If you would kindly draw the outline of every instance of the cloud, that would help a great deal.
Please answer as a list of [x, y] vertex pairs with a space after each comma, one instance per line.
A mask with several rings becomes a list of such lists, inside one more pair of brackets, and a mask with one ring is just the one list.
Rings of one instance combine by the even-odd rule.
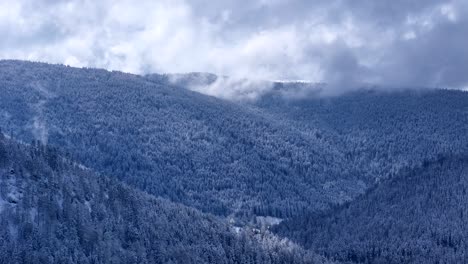
[[233, 100], [237, 101], [254, 100], [269, 91], [273, 88], [273, 83], [268, 81], [251, 79], [241, 78], [225, 77], [221, 77], [216, 79], [216, 81], [207, 85], [201, 85], [189, 87], [192, 90], [204, 93], [213, 96], [225, 99]]
[[297, 79], [328, 83], [327, 88], [332, 92], [338, 92], [369, 83], [391, 86], [432, 86], [454, 88], [468, 87], [468, 76], [464, 72], [468, 65], [468, 50], [464, 47], [468, 40], [467, 2], [462, 0], [388, 1], [358, 0], [354, 1], [296, 0], [254, 0], [240, 3], [234, 0], [209, 1], [205, 0], [142, 0], [137, 2], [128, 0], [20, 0], [16, 1], [0, 0], [0, 32], [2, 39], [0, 46], [0, 58], [36, 60], [80, 66], [99, 67], [136, 73], [165, 72], [211, 72], [221, 75], [233, 76], [231, 83], [220, 83], [201, 91], [217, 96], [228, 97], [240, 91], [251, 96], [262, 93], [265, 86], [244, 83], [244, 77], [254, 79]]
[[393, 82], [399, 85], [409, 85], [414, 84], [424, 86], [456, 88], [460, 88], [468, 85], [468, 78], [464, 73], [468, 63], [468, 51], [465, 47], [467, 42], [468, 30], [468, 20], [458, 14], [448, 11], [442, 6], [438, 12], [432, 15], [430, 21], [425, 20], [416, 22], [416, 25], [412, 26], [415, 37], [410, 39], [397, 40], [392, 47], [388, 47], [388, 51], [391, 55], [386, 62], [379, 65], [378, 71], [387, 82]]

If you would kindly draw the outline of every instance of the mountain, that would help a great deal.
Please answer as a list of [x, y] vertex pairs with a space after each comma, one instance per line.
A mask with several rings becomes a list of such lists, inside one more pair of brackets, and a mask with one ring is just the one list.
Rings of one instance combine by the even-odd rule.
[[[219, 215], [251, 218], [251, 214], [280, 217], [299, 215], [306, 211], [323, 209], [361, 193], [366, 184], [355, 175], [360, 175], [358, 166], [342, 170], [348, 163], [339, 143], [327, 132], [318, 127], [308, 131], [300, 130], [254, 107], [235, 103], [200, 94], [183, 88], [153, 81], [141, 76], [95, 69], [80, 69], [56, 65], [15, 61], [1, 61], [0, 66], [0, 87], [2, 94], [0, 101], [0, 126], [7, 128], [6, 132], [26, 142], [36, 139], [61, 148], [72, 158], [101, 173], [113, 176], [135, 187], [161, 197]], [[321, 186], [327, 182], [338, 179], [344, 183], [328, 190]]]
[[[378, 88], [357, 90], [338, 96], [321, 97], [316, 88], [299, 83], [277, 83], [269, 91], [247, 105], [255, 107], [264, 114], [306, 133], [320, 127], [319, 136], [325, 131], [332, 142], [341, 142], [341, 149], [350, 165], [362, 168], [360, 177], [369, 187], [364, 194], [355, 199], [323, 211], [296, 216], [273, 227], [274, 231], [332, 259], [346, 263], [463, 263], [467, 259], [466, 218], [467, 210], [465, 204], [467, 187], [468, 119], [468, 93], [461, 91], [433, 89], [390, 89]], [[324, 188], [333, 187], [341, 178], [325, 183]]]
[[306, 97], [293, 100], [285, 100], [283, 96], [273, 92], [261, 98], [254, 104], [274, 116], [288, 120], [293, 122], [295, 127], [306, 131], [316, 127], [331, 131], [346, 144], [345, 156], [364, 167], [368, 177], [378, 179], [391, 177], [403, 168], [414, 168], [419, 166], [427, 160], [434, 160], [441, 156], [461, 154], [468, 153], [468, 141], [466, 136], [468, 132], [468, 93], [463, 91], [431, 89], [420, 90], [414, 89], [401, 89], [393, 91], [377, 90], [359, 90], [335, 97]]
[[[94, 201], [102, 208], [109, 206], [100, 193], [110, 192], [107, 187], [124, 188], [112, 200], [128, 199], [127, 191], [139, 201], [156, 201], [159, 210], [181, 217], [180, 221], [153, 216], [153, 202], [121, 202], [126, 209], [118, 209], [166, 228], [155, 231], [153, 225], [137, 225], [131, 217], [125, 218], [111, 210], [107, 217], [116, 231], [110, 235], [118, 246], [108, 246], [108, 240], [98, 239], [101, 250], [97, 253], [86, 248], [88, 231], [71, 237], [74, 244], [64, 243], [63, 248], [71, 248], [82, 242], [71, 258], [103, 258], [102, 252], [118, 250], [120, 259], [142, 255], [128, 249], [126, 222], [139, 226], [138, 232], [148, 234], [138, 244], [144, 252], [153, 246], [149, 241], [167, 231], [168, 244], [161, 248], [181, 252], [177, 247], [189, 250], [171, 261], [182, 262], [187, 257], [196, 262], [211, 262], [201, 252], [219, 252], [206, 254], [218, 262], [228, 262], [240, 255], [248, 259], [259, 257], [266, 261], [288, 262], [323, 261], [310, 252], [319, 252], [330, 259], [350, 263], [456, 263], [466, 259], [464, 229], [466, 224], [464, 203], [466, 155], [468, 150], [468, 93], [453, 90], [404, 88], [398, 89], [367, 87], [334, 96], [325, 96], [320, 92], [327, 85], [292, 82], [260, 82], [246, 80], [231, 82], [225, 77], [202, 73], [142, 76], [96, 69], [81, 69], [56, 65], [18, 61], [0, 61], [0, 125], [9, 136], [33, 144], [30, 151], [24, 144], [0, 149], [0, 156], [16, 155], [8, 161], [19, 162], [18, 168], [27, 168], [35, 160], [41, 160], [37, 175], [60, 175], [66, 183], [56, 183], [73, 195], [81, 188], [84, 197], [77, 201], [92, 203], [71, 211], [89, 226], [102, 230], [100, 218], [84, 217], [95, 212]], [[19, 258], [11, 244], [23, 231], [21, 224], [30, 212], [29, 207], [21, 207], [22, 187], [10, 181], [11, 166], [4, 162], [1, 203], [3, 223], [11, 228], [3, 230], [1, 239], [9, 239], [3, 250], [8, 258]], [[52, 193], [48, 201], [61, 201], [58, 192], [49, 185], [37, 185], [31, 178], [25, 182], [39, 190], [35, 193]], [[66, 177], [85, 174], [85, 178], [106, 180], [81, 183]], [[50, 155], [80, 166], [49, 164]], [[234, 93], [218, 94], [225, 85], [240, 85]], [[199, 232], [204, 232], [219, 242], [204, 242]], [[63, 244], [59, 237], [36, 241], [61, 241], [50, 246], [51, 250]], [[225, 241], [238, 241], [246, 251], [232, 250], [233, 244]], [[190, 90], [196, 86], [200, 92], [216, 92], [221, 99]], [[40, 206], [35, 196], [27, 199], [34, 209]], [[16, 247], [34, 247], [22, 240]], [[84, 194], [91, 192], [100, 199], [95, 201]], [[60, 218], [52, 226], [60, 226], [66, 219]], [[79, 220], [74, 220], [66, 226], [78, 226]], [[19, 179], [33, 175], [31, 169]], [[166, 253], [164, 263], [174, 254]], [[272, 251], [281, 254], [272, 258]], [[255, 85], [262, 85], [257, 92]], [[13, 152], [9, 149], [24, 149]]]
[[[468, 132], [468, 106], [467, 93], [462, 91], [421, 88], [402, 88], [369, 86], [337, 96], [324, 96], [323, 91], [327, 89], [327, 83], [314, 83], [302, 81], [269, 81], [269, 88], [252, 101], [247, 101], [248, 106], [257, 108], [263, 114], [306, 133], [317, 130], [317, 135], [328, 137], [328, 141], [340, 146], [339, 150], [347, 156], [351, 164], [360, 163], [368, 177], [376, 179], [390, 177], [405, 167], [416, 167], [423, 161], [437, 158], [438, 155], [464, 153], [468, 150], [468, 143], [465, 136]], [[198, 87], [197, 90], [209, 90], [216, 80], [229, 78], [206, 73], [189, 73], [167, 78], [167, 80], [182, 80], [181, 87]], [[171, 82], [179, 85], [177, 81]]]
[[348, 263], [464, 263], [468, 256], [468, 240], [466, 235], [468, 231], [468, 208], [466, 203], [468, 190], [468, 154], [442, 157], [434, 161], [424, 162], [420, 168], [406, 170], [394, 178], [386, 180], [354, 201], [320, 214], [295, 219], [279, 224], [276, 231], [294, 239], [307, 247], [318, 251], [331, 258]]
[[111, 178], [96, 174], [79, 164], [63, 158], [57, 150], [40, 144], [30, 145], [21, 144], [5, 137], [0, 132], [0, 222], [3, 227], [0, 231], [0, 263], [244, 263], [248, 262], [263, 263], [325, 263], [322, 259], [297, 248], [278, 243], [271, 239], [258, 239], [243, 231], [239, 232], [217, 217], [203, 214], [196, 210], [161, 199], [131, 188]]
[[[301, 96], [289, 96], [291, 91], [308, 90], [307, 85], [296, 83], [279, 83], [271, 90], [256, 100], [245, 102], [230, 102], [190, 91], [184, 87], [171, 85], [165, 77], [161, 79], [95, 69], [80, 69], [56, 65], [18, 61], [0, 61], [0, 86], [3, 94], [0, 100], [0, 126], [8, 128], [7, 132], [27, 142], [38, 139], [63, 149], [72, 158], [101, 173], [114, 176], [130, 185], [156, 195], [215, 214], [250, 219], [251, 215], [270, 216], [285, 218], [328, 208], [336, 204], [351, 200], [381, 179], [391, 177], [404, 168], [418, 166], [421, 162], [448, 153], [463, 153], [467, 148], [468, 101], [466, 92], [443, 90], [420, 91], [404, 90], [396, 92], [358, 91], [335, 97], [321, 97], [307, 92]], [[192, 80], [217, 78], [209, 74], [194, 74], [178, 79]]]

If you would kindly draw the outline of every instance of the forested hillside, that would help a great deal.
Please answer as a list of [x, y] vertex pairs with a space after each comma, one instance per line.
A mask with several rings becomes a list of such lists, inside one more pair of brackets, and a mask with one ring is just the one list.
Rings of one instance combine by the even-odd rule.
[[[139, 76], [93, 69], [80, 69], [47, 64], [11, 61], [1, 61], [0, 66], [0, 88], [2, 92], [0, 99], [0, 125], [9, 128], [5, 131], [27, 142], [33, 139], [41, 139], [68, 152], [73, 158], [100, 172], [117, 177], [131, 185], [159, 196], [220, 215], [228, 215], [236, 212], [238, 216], [252, 213], [282, 217], [299, 215], [306, 211], [326, 208], [330, 205], [353, 197], [364, 190], [365, 185], [360, 179], [359, 167], [349, 166], [340, 142], [334, 142], [318, 127], [305, 132], [265, 114], [258, 109], [213, 98], [163, 83], [159, 84]], [[321, 185], [338, 179], [343, 184], [326, 189]]]
[[[425, 160], [434, 159], [447, 153], [465, 153], [468, 149], [468, 141], [466, 137], [468, 133], [468, 93], [463, 91], [416, 88], [372, 87], [346, 93], [336, 96], [323, 96], [321, 92], [327, 88], [327, 84], [300, 82], [269, 82], [269, 88], [255, 100], [248, 100], [244, 105], [256, 107], [266, 116], [293, 127], [305, 133], [313, 133], [334, 145], [339, 145], [342, 152], [346, 157], [347, 167], [358, 165], [367, 180], [386, 178], [397, 173], [401, 168], [418, 166]], [[227, 78], [205, 73], [187, 73], [189, 74], [151, 75], [147, 76], [148, 79], [189, 88], [205, 86], [209, 87], [219, 79]]]
[[60, 156], [57, 150], [37, 143], [31, 146], [20, 144], [6, 138], [0, 132], [0, 226], [0, 263], [253, 263], [322, 263], [322, 259], [293, 247], [287, 247], [274, 241], [258, 239], [241, 231], [236, 232], [228, 225], [216, 217], [205, 215], [196, 210], [145, 194], [106, 177], [97, 175], [77, 164]]
[[[365, 89], [337, 96], [321, 97], [318, 92], [320, 87], [298, 83], [276, 83], [272, 89], [255, 101], [245, 103], [251, 107], [256, 107], [267, 117], [274, 118], [305, 133], [315, 132], [317, 136], [338, 144], [348, 163], [342, 170], [352, 167], [361, 168], [360, 179], [372, 187], [358, 199], [325, 211], [297, 216], [274, 229], [284, 236], [291, 238], [310, 249], [323, 254], [331, 259], [348, 263], [464, 263], [468, 257], [466, 236], [468, 223], [465, 204], [467, 184], [468, 122], [468, 96], [467, 92], [451, 90], [397, 89], [392, 91]], [[198, 84], [204, 79], [196, 75], [188, 75], [181, 80]], [[340, 183], [340, 177], [323, 185], [328, 188]]]
[[[189, 87], [213, 84], [219, 77], [211, 74], [152, 75], [142, 76], [96, 69], [81, 69], [49, 64], [18, 61], [0, 61], [0, 125], [11, 138], [33, 143], [31, 147], [3, 138], [0, 146], [1, 186], [0, 212], [4, 227], [0, 237], [6, 246], [0, 248], [8, 259], [36, 258], [59, 261], [59, 256], [92, 263], [117, 253], [119, 259], [143, 262], [201, 262], [228, 263], [257, 262], [300, 263], [314, 260], [313, 252], [317, 251], [333, 260], [354, 263], [456, 263], [466, 259], [466, 177], [468, 145], [468, 92], [436, 89], [362, 89], [335, 96], [319, 96], [327, 84], [289, 83], [274, 82], [270, 88], [254, 100], [224, 100], [190, 91]], [[286, 239], [277, 238], [267, 229], [279, 223], [273, 230]], [[308, 254], [287, 238], [311, 250]]]
[[[167, 76], [155, 75], [151, 78], [117, 72], [93, 69], [79, 69], [56, 65], [15, 61], [1, 61], [0, 66], [0, 86], [2, 90], [0, 124], [8, 128], [7, 132], [27, 142], [33, 139], [45, 141], [66, 151], [75, 159], [100, 172], [114, 176], [136, 187], [162, 197], [220, 215], [243, 214], [271, 215], [283, 218], [321, 209], [352, 199], [381, 178], [391, 177], [403, 168], [416, 166], [423, 161], [448, 153], [463, 152], [467, 147], [466, 141], [468, 113], [467, 93], [441, 90], [427, 92], [405, 91], [389, 93], [377, 92], [357, 92], [335, 97], [319, 98], [312, 96], [297, 97], [285, 96], [285, 92], [308, 88], [294, 84], [276, 84], [275, 89], [252, 103], [233, 103], [199, 94], [178, 86], [171, 86]], [[209, 82], [216, 76], [201, 74], [190, 77], [179, 77], [187, 86], [189, 82], [203, 83], [198, 75]]]
[[416, 169], [408, 169], [392, 179], [383, 181], [380, 185], [352, 202], [320, 214], [311, 215], [284, 222], [276, 229], [279, 233], [293, 238], [307, 247], [322, 253], [330, 258], [350, 263], [465, 263], [468, 258], [468, 206], [467, 202], [468, 184], [468, 155], [443, 156], [434, 161], [423, 162], [422, 166]]
[[352, 92], [337, 97], [307, 97], [291, 99], [285, 99], [283, 91], [286, 87], [279, 87], [256, 102], [257, 106], [276, 116], [293, 122], [295, 127], [307, 131], [316, 127], [333, 131], [346, 145], [345, 156], [354, 163], [366, 168], [366, 178], [386, 178], [397, 173], [402, 168], [419, 166], [423, 161], [436, 159], [440, 156], [467, 153], [468, 149], [468, 92], [452, 90], [410, 89], [402, 89], [391, 91], [367, 90]]

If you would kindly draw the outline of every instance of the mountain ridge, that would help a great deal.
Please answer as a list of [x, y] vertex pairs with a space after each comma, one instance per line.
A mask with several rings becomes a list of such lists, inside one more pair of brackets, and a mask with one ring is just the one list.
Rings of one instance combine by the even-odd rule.
[[0, 222], [4, 227], [0, 232], [0, 262], [17, 263], [211, 263], [237, 263], [253, 259], [258, 263], [325, 263], [325, 260], [311, 253], [267, 239], [262, 240], [243, 232], [237, 232], [224, 221], [214, 216], [203, 214], [196, 210], [161, 199], [133, 189], [126, 185], [102, 175], [96, 175], [91, 171], [61, 157], [55, 149], [37, 143], [33, 146], [17, 143], [0, 135]]

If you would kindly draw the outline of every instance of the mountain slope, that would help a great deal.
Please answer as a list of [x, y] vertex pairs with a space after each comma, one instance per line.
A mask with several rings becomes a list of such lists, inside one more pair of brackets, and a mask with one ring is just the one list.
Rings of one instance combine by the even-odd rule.
[[280, 244], [265, 243], [241, 232], [237, 234], [226, 224], [216, 217], [205, 215], [196, 210], [147, 195], [106, 177], [96, 175], [81, 166], [62, 158], [55, 150], [39, 144], [32, 146], [23, 145], [5, 138], [0, 133], [0, 225], [0, 263], [243, 263], [248, 260], [257, 263], [322, 263], [321, 259], [298, 248], [285, 247]]
[[322, 214], [318, 214], [283, 222], [276, 230], [282, 234], [293, 238], [307, 247], [318, 251], [334, 259], [351, 263], [464, 263], [468, 256], [468, 241], [466, 235], [468, 231], [468, 207], [466, 203], [468, 191], [468, 155], [448, 157], [426, 162], [418, 169], [407, 170], [390, 180], [385, 181], [355, 201]]
[[[347, 162], [339, 145], [325, 137], [317, 137], [318, 128], [306, 133], [279, 121], [254, 108], [221, 100], [184, 89], [156, 83], [140, 76], [94, 69], [79, 69], [56, 65], [3, 60], [0, 64], [0, 88], [3, 94], [0, 100], [0, 125], [9, 128], [8, 132], [23, 140], [41, 139], [70, 153], [73, 158], [102, 173], [113, 175], [131, 185], [157, 195], [216, 214], [227, 215], [235, 213], [239, 216], [253, 214], [286, 217], [307, 211], [326, 208], [331, 204], [353, 197], [362, 191], [364, 184], [356, 177], [358, 168], [342, 169]], [[332, 179], [340, 179], [343, 183], [338, 192], [323, 189], [321, 185]]]
[[311, 126], [333, 131], [347, 144], [346, 156], [354, 159], [353, 163], [361, 164], [365, 169], [367, 176], [373, 178], [385, 178], [395, 174], [402, 168], [419, 166], [423, 161], [436, 159], [440, 155], [452, 155], [468, 152], [468, 93], [463, 91], [426, 89], [421, 90], [409, 89], [403, 89], [386, 92], [382, 87], [380, 91], [357, 91], [335, 97], [305, 97], [292, 100], [285, 100], [280, 91], [274, 91], [257, 101], [256, 105], [275, 116], [294, 121], [295, 128], [308, 130]]
[[[272, 216], [292, 219], [282, 222], [277, 232], [334, 259], [352, 262], [394, 262], [423, 263], [435, 261], [460, 262], [465, 256], [463, 230], [457, 227], [466, 225], [465, 210], [461, 202], [465, 194], [465, 154], [468, 150], [468, 93], [448, 90], [401, 90], [392, 92], [361, 90], [334, 97], [319, 97], [306, 85], [298, 83], [276, 83], [272, 90], [253, 101], [229, 102], [200, 94], [181, 87], [206, 76], [211, 83], [216, 76], [202, 74], [185, 76], [174, 87], [167, 76], [141, 76], [95, 69], [79, 69], [56, 65], [15, 61], [0, 61], [0, 125], [7, 128], [6, 132], [27, 142], [35, 139], [59, 148], [66, 160], [74, 160], [101, 174], [113, 176], [111, 181], [84, 183], [72, 179], [68, 196], [74, 197], [77, 189], [108, 193], [107, 185], [122, 186], [113, 182], [116, 178], [140, 190], [208, 212], [238, 220], [241, 226], [252, 220], [263, 226], [282, 219], [258, 218], [253, 216]], [[285, 261], [283, 257], [303, 261], [304, 252], [294, 246], [293, 254], [276, 242], [273, 248], [258, 240], [265, 236], [272, 241], [279, 241], [267, 232], [248, 231], [240, 239], [242, 253], [219, 253], [220, 249], [231, 252], [231, 239], [238, 240], [225, 223], [192, 209], [159, 200], [160, 210], [179, 211], [184, 215], [176, 227], [164, 225], [170, 218], [156, 219], [153, 215], [133, 211], [141, 207], [154, 211], [153, 205], [130, 200], [130, 204], [119, 206], [142, 218], [168, 228], [170, 235], [161, 237], [154, 227], [144, 225], [138, 231], [163, 240], [177, 238], [161, 248], [176, 250], [161, 257], [179, 256], [177, 245], [190, 250], [172, 261], [180, 262], [190, 255], [198, 262], [209, 261], [202, 256], [206, 246], [191, 243], [205, 232], [221, 242], [207, 245], [209, 256], [219, 262], [241, 255], [250, 259], [258, 256], [268, 262], [272, 252], [280, 251], [281, 256], [274, 261]], [[7, 178], [10, 165], [4, 161], [1, 207], [8, 217], [3, 224], [12, 228], [3, 230], [2, 238], [9, 243], [32, 228], [20, 226], [21, 232], [14, 231], [20, 221], [36, 214], [23, 206], [20, 219], [14, 209], [21, 199], [21, 186]], [[146, 236], [127, 252], [128, 237], [135, 233], [119, 226], [128, 222], [138, 226], [130, 216], [125, 218], [111, 210], [110, 220], [116, 231], [110, 235], [118, 243], [110, 247], [105, 239], [100, 252], [125, 249], [119, 259], [133, 258], [142, 243], [145, 252], [152, 245]], [[47, 172], [50, 168], [66, 180], [53, 158], [34, 143], [36, 149], [22, 151], [11, 160], [20, 162], [19, 167], [34, 168]], [[71, 211], [81, 219], [66, 223], [72, 227], [90, 218], [83, 217], [95, 210], [86, 191], [82, 191], [81, 205]], [[104, 258], [103, 253], [86, 252], [88, 231], [81, 231], [64, 248], [73, 248], [72, 244], [85, 242], [73, 256]], [[35, 185], [30, 173], [19, 177], [42, 193], [56, 193], [49, 185]], [[10, 244], [2, 249], [9, 258], [21, 258]], [[131, 195], [115, 194], [115, 200], [126, 199], [137, 191], [124, 186]], [[47, 167], [31, 167], [38, 156], [37, 152]], [[198, 225], [215, 227], [213, 235], [204, 229], [198, 229]], [[8, 152], [9, 147], [0, 150], [0, 164]], [[98, 207], [107, 208], [106, 200], [98, 199]], [[49, 195], [48, 201], [61, 201], [60, 196]], [[26, 200], [38, 207], [40, 203], [32, 197]], [[97, 218], [90, 225], [102, 229]], [[188, 226], [187, 232], [179, 233], [180, 226]], [[136, 193], [139, 200], [150, 196]], [[21, 241], [28, 248], [39, 247]], [[192, 237], [191, 229], [194, 222], [196, 229]], [[81, 169], [77, 174], [92, 173]], [[72, 172], [78, 168], [64, 166]], [[49, 248], [60, 248], [59, 242]], [[445, 215], [454, 215], [448, 221]]]
[[[305, 133], [315, 132], [320, 136], [341, 146], [340, 150], [346, 155], [348, 164], [359, 164], [365, 174], [365, 178], [376, 179], [385, 178], [395, 174], [402, 168], [419, 166], [422, 161], [435, 158], [439, 155], [450, 153], [465, 153], [468, 149], [468, 142], [465, 135], [468, 134], [468, 93], [463, 91], [416, 88], [375, 87], [362, 89], [335, 96], [324, 96], [320, 94], [328, 88], [326, 84], [303, 82], [278, 82], [267, 82], [269, 87], [262, 92], [255, 100], [247, 100], [247, 105], [256, 107], [263, 113]], [[219, 79], [223, 80], [228, 78], [205, 73], [190, 73], [174, 75], [150, 75], [146, 78], [203, 91], [209, 92]]]

